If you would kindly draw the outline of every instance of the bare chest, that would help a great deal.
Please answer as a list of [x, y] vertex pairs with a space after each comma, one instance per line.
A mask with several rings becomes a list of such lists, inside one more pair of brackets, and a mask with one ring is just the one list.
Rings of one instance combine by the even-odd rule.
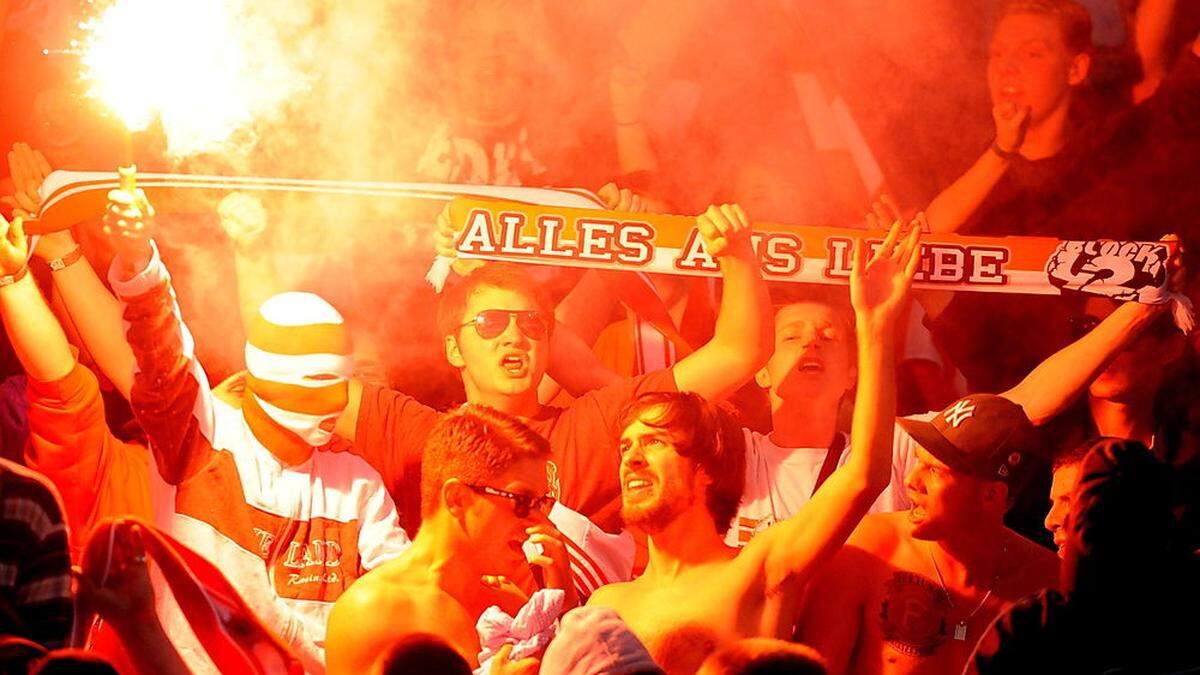
[[759, 635], [764, 605], [761, 594], [753, 594], [714, 577], [705, 583], [684, 583], [653, 587], [630, 584], [619, 593], [607, 597], [604, 603], [616, 609], [659, 662], [683, 666], [668, 671], [688, 672], [692, 661], [698, 658], [694, 665], [698, 667], [705, 655], [724, 643], [743, 637]]
[[960, 591], [942, 586], [934, 569], [924, 569], [919, 558], [901, 560], [901, 565], [881, 569], [871, 584], [872, 591], [861, 618], [862, 634], [856, 649], [853, 670], [860, 673], [932, 673], [961, 672], [987, 628], [1006, 604], [1001, 597], [985, 590]]

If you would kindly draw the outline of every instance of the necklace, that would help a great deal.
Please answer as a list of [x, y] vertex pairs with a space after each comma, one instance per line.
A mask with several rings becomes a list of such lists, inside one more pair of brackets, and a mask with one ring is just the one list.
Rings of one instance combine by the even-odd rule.
[[[1001, 565], [997, 564], [996, 573], [993, 580], [979, 604], [964, 618], [958, 621], [954, 629], [953, 639], [964, 642], [967, 638], [968, 622], [972, 620], [987, 602], [999, 580], [1001, 571]], [[945, 584], [944, 579], [932, 551], [932, 543], [927, 546], [928, 556], [936, 573], [944, 596], [951, 610], [955, 609], [953, 600]], [[1001, 562], [1007, 557], [1007, 537], [1002, 543]]]

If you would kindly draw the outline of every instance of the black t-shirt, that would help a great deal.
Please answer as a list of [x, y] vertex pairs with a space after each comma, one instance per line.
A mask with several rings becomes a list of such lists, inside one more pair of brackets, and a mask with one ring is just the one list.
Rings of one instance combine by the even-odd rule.
[[[1195, 188], [1200, 163], [1200, 58], [1190, 53], [1183, 57], [1155, 95], [1142, 104], [1080, 128], [1057, 155], [1036, 161], [1017, 158], [962, 230], [964, 234], [1050, 236], [1065, 239], [1156, 239], [1169, 232], [1179, 233], [1186, 242], [1198, 239], [1195, 215], [1200, 208], [1200, 191]], [[1071, 341], [1068, 317], [1079, 309], [1081, 298], [1068, 296], [1022, 297], [961, 292], [930, 326], [936, 340], [967, 378], [971, 392], [1000, 392], [1016, 384], [1037, 364]]]

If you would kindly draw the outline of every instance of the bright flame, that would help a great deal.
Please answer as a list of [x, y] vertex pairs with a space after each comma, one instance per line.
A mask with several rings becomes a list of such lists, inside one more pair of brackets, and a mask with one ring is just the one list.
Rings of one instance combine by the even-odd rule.
[[257, 118], [272, 112], [307, 85], [306, 78], [289, 64], [277, 33], [270, 23], [249, 13], [254, 0], [115, 0], [98, 18], [83, 25], [88, 34], [82, 60], [91, 95], [105, 103], [131, 131], [143, 130], [158, 116], [167, 139], [167, 153], [177, 157], [217, 150], [235, 132], [249, 127]]

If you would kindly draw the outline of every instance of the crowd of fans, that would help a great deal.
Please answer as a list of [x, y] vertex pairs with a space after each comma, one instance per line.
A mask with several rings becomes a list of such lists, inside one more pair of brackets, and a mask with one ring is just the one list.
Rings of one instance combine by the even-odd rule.
[[[427, 16], [450, 46], [437, 69], [440, 115], [403, 181], [591, 188], [609, 210], [693, 214], [707, 250], [720, 264], [720, 282], [665, 275], [540, 269], [456, 258], [449, 211], [415, 231], [411, 249], [373, 252], [400, 261], [390, 269], [357, 265], [377, 242], [338, 235], [349, 258], [295, 272], [288, 261], [308, 225], [273, 221], [256, 199], [233, 193], [198, 230], [225, 233], [204, 247], [177, 234], [199, 223], [156, 211], [144, 192], [123, 183], [92, 222], [29, 238], [23, 224], [40, 209], [38, 188], [55, 168], [103, 170], [117, 163], [92, 123], [73, 125], [62, 83], [47, 85], [23, 108], [0, 191], [0, 312], [8, 343], [0, 395], [0, 671], [13, 672], [616, 673], [1175, 673], [1198, 669], [1200, 420], [1195, 344], [1164, 307], [1077, 293], [1048, 296], [912, 290], [923, 237], [933, 233], [1179, 241], [1171, 285], [1190, 296], [1200, 164], [1200, 12], [1194, 2], [1033, 0], [976, 3], [987, 64], [963, 59], [990, 99], [991, 124], [956, 178], [921, 186], [946, 167], [894, 169], [897, 126], [861, 102], [850, 66], [823, 71], [816, 52], [778, 51], [787, 27], [820, 25], [801, 6], [700, 3], [705, 9], [628, 2], [613, 58], [592, 69], [608, 78], [604, 115], [562, 113], [530, 88], [563, 84], [547, 65], [568, 57], [518, 34], [562, 27], [552, 3], [461, 0]], [[755, 220], [887, 230], [878, 250], [856, 249], [848, 288], [763, 281], [750, 234]], [[0, 2], [0, 61], [28, 47], [31, 3]], [[421, 287], [417, 265], [435, 253], [454, 258], [452, 278], [438, 296]], [[704, 32], [726, 17], [758, 12], [717, 40]], [[770, 37], [735, 54], [735, 43], [774, 21]], [[650, 50], [646, 36], [672, 20], [679, 25]], [[972, 133], [939, 127], [950, 149]], [[831, 106], [821, 92], [841, 85], [847, 93]]]

